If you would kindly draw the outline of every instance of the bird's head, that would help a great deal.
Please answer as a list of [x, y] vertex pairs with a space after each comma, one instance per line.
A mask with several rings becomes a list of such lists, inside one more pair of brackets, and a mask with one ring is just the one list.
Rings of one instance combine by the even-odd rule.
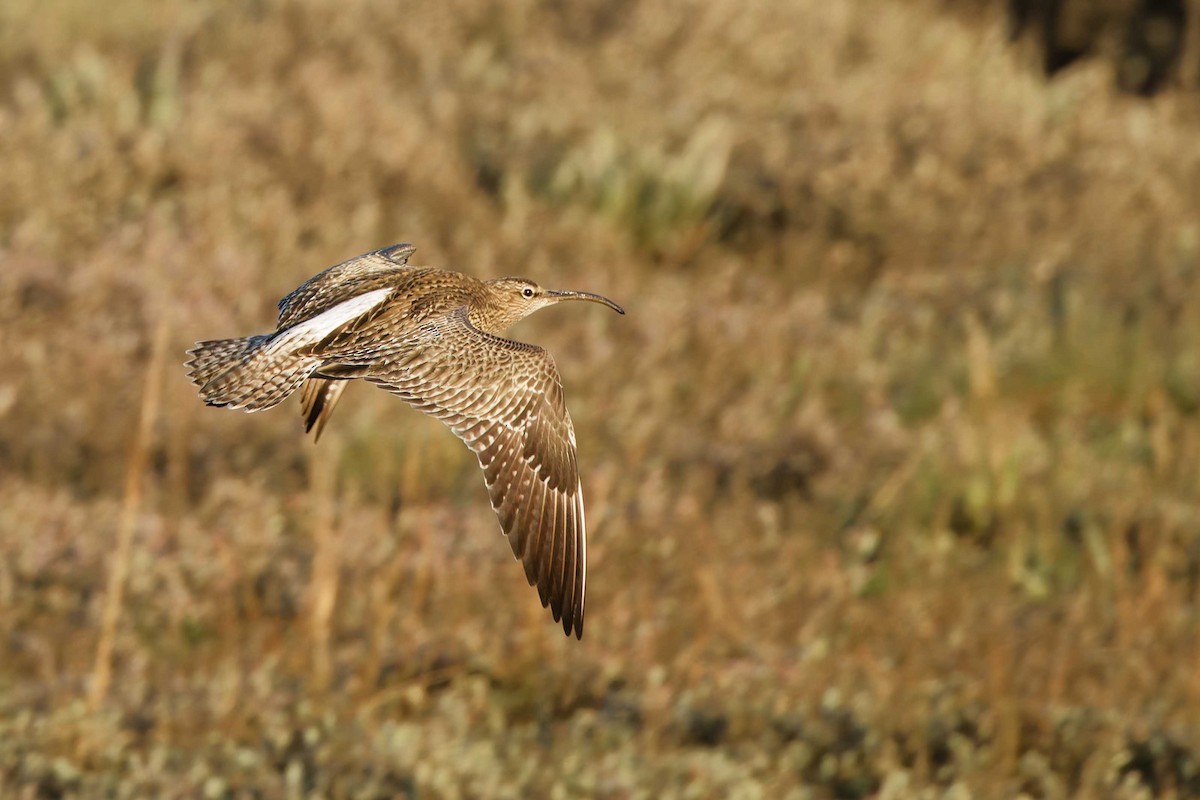
[[507, 277], [488, 281], [490, 299], [489, 308], [481, 315], [490, 332], [499, 334], [516, 322], [542, 308], [567, 300], [582, 300], [603, 304], [621, 314], [626, 312], [617, 304], [608, 298], [590, 292], [545, 289], [535, 282], [524, 278]]

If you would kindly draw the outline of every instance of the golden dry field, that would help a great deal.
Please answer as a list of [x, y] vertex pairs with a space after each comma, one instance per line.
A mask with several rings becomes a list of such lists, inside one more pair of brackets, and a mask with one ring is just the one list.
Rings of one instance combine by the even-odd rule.
[[[1145, 100], [1116, 92], [1110, 63], [1086, 60], [1045, 81], [1029, 48], [1006, 41], [1001, 3], [949, 10], [942, 1], [435, 0], [411, 3], [254, 0], [5, 0], [0, 5], [0, 798], [1087, 798], [1200, 797], [1200, 96], [1185, 86]], [[204, 407], [181, 365], [193, 341], [271, 331], [278, 299], [323, 267], [401, 240], [418, 244], [415, 262], [608, 294], [628, 309], [626, 318], [586, 304], [546, 310], [512, 332], [555, 353], [576, 425], [589, 522], [588, 624], [582, 642], [562, 636], [500, 535], [473, 455], [440, 424], [371, 386], [352, 385], [318, 446], [302, 433], [297, 402], [254, 416]]]

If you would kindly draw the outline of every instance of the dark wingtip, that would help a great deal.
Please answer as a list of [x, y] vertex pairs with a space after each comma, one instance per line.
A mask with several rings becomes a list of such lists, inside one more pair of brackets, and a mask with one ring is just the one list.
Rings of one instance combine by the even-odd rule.
[[[568, 637], [574, 635], [576, 639], [582, 639], [583, 629], [583, 618], [582, 609], [573, 609], [564, 607], [562, 611], [561, 621], [564, 632]], [[555, 620], [559, 622], [559, 616], [555, 613]]]
[[406, 265], [410, 256], [416, 251], [416, 246], [410, 243], [399, 243], [377, 251], [381, 255], [398, 264], [402, 265]]

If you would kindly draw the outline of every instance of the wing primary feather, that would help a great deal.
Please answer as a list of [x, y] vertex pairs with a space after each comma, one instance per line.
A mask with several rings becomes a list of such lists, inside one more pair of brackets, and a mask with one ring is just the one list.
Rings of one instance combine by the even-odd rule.
[[574, 574], [576, 553], [577, 515], [575, 511], [575, 497], [570, 496], [570, 512], [568, 519], [567, 534], [564, 538], [564, 555], [561, 576], [563, 591], [563, 620], [564, 631], [569, 637], [573, 625], [575, 596], [575, 578]]
[[577, 599], [575, 607], [575, 634], [578, 639], [582, 639], [586, 596], [587, 552], [586, 517], [581, 483], [578, 483], [576, 493], [576, 498], [578, 514], [579, 534], [577, 541], [578, 551], [576, 578], [578, 582]]
[[[516, 477], [517, 493], [513, 500], [513, 528], [520, 531], [524, 541], [524, 553], [522, 559], [528, 582], [533, 585], [539, 582], [540, 570], [540, 560], [538, 556], [541, 546], [544, 519], [543, 496], [538, 491], [539, 485], [531, 480], [527, 470], [519, 470]], [[538, 525], [533, 525], [533, 509], [536, 505], [539, 510], [537, 517]], [[519, 468], [523, 461], [519, 458], [515, 460]]]
[[520, 461], [520, 447], [514, 444], [509, 444], [500, 457], [504, 461], [497, 473], [496, 486], [504, 486], [503, 493], [492, 496], [501, 500], [500, 505], [496, 509], [502, 528], [509, 537], [514, 553], [517, 557], [522, 557], [528, 544], [528, 531], [519, 526], [517, 517], [521, 510], [523, 499], [522, 475], [515, 467]]
[[554, 550], [547, 557], [548, 586], [554, 607], [554, 615], [555, 621], [560, 621], [563, 610], [563, 593], [559, 567], [568, 524], [568, 509], [566, 503], [566, 499], [560, 491], [553, 491], [558, 513], [557, 523], [554, 532], [553, 542]]
[[558, 600], [559, 609], [565, 619], [570, 619], [571, 609], [569, 602], [569, 592], [566, 588], [566, 539], [573, 533], [571, 525], [571, 517], [568, 507], [568, 497], [557, 489], [553, 489], [554, 494], [558, 499], [558, 506], [562, 513], [563, 522], [558, 526], [554, 540], [554, 556], [551, 560], [551, 567], [553, 579], [554, 595]]
[[[554, 501], [554, 494], [547, 491], [546, 486], [529, 472], [530, 480], [529, 494], [537, 498], [542, 510], [538, 525], [538, 544], [530, 555], [534, 565], [534, 571], [538, 577], [538, 594], [541, 598], [541, 606], [550, 606], [552, 598], [550, 580], [550, 564], [548, 564], [554, 537], [554, 528], [558, 523], [558, 506]], [[554, 614], [554, 621], [558, 622], [558, 614]]]

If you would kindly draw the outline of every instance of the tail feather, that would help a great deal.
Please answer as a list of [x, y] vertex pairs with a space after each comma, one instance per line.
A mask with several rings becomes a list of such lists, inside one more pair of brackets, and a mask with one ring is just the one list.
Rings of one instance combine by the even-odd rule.
[[209, 405], [242, 408], [251, 411], [273, 407], [294, 392], [320, 364], [320, 359], [295, 353], [293, 349], [270, 334], [239, 339], [200, 342], [189, 354], [193, 357], [185, 364], [190, 368], [189, 376], [200, 389], [201, 396]]
[[195, 385], [202, 387], [216, 377], [242, 362], [255, 351], [271, 339], [271, 335], [261, 335], [242, 338], [198, 342], [195, 348], [187, 352], [191, 357], [184, 365], [189, 368], [188, 375]]

